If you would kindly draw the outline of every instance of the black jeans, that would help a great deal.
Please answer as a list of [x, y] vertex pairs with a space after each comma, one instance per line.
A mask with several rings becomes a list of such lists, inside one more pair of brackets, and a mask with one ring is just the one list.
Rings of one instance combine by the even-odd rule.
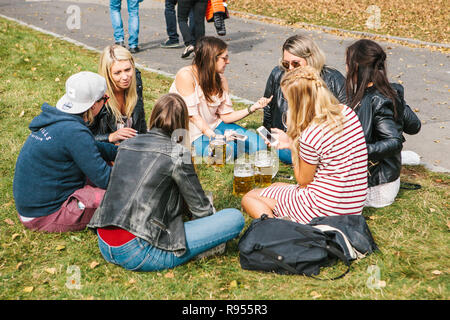
[[[195, 45], [196, 39], [199, 39], [205, 35], [205, 15], [207, 4], [207, 0], [179, 0], [178, 2], [177, 15], [179, 27], [181, 33], [183, 37], [184, 42], [186, 46], [191, 45]], [[189, 29], [188, 22], [189, 11], [193, 10], [194, 18], [194, 24], [195, 32], [193, 37]]]
[[[166, 30], [169, 37], [170, 42], [175, 43], [179, 43], [179, 36], [177, 32], [177, 20], [175, 7], [177, 4], [178, 0], [165, 0], [165, 8], [164, 12], [166, 24]], [[193, 37], [195, 31], [194, 24], [193, 11], [191, 11], [189, 15], [189, 29]]]

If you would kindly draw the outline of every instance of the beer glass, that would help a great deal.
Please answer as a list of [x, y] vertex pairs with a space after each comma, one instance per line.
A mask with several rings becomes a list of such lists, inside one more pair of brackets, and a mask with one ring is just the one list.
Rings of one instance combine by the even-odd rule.
[[195, 172], [196, 170], [197, 172], [196, 159], [196, 155], [197, 157], [195, 146], [193, 145], [192, 144], [190, 148], [191, 152], [191, 163], [193, 164]]
[[278, 159], [274, 155], [272, 151], [262, 150], [255, 153], [255, 182], [258, 186], [263, 188], [268, 186], [272, 183], [272, 179], [276, 174], [278, 170]]
[[223, 167], [225, 165], [226, 161], [226, 145], [225, 136], [223, 135], [217, 135], [210, 141], [209, 146], [209, 164], [212, 165]]
[[236, 196], [242, 196], [254, 188], [255, 181], [254, 174], [254, 166], [252, 162], [246, 161], [236, 161], [234, 165], [233, 189], [233, 194]]
[[284, 111], [282, 114], [282, 123], [285, 129], [286, 130], [288, 126], [287, 125], [287, 111]]

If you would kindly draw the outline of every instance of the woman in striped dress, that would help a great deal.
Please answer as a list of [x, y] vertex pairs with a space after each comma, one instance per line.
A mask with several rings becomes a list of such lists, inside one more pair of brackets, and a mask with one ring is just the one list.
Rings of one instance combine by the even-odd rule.
[[355, 214], [361, 214], [367, 194], [367, 150], [364, 135], [358, 117], [352, 109], [339, 103], [329, 91], [317, 72], [311, 67], [307, 66], [295, 69], [285, 75], [281, 82], [282, 91], [288, 102], [287, 133], [273, 127], [272, 131], [279, 142], [277, 147], [281, 149], [291, 149], [294, 172], [297, 184], [276, 183], [264, 189], [254, 189], [242, 198], [242, 207], [252, 218], [259, 218], [263, 213], [271, 217], [282, 218], [305, 224], [310, 222], [314, 217]]

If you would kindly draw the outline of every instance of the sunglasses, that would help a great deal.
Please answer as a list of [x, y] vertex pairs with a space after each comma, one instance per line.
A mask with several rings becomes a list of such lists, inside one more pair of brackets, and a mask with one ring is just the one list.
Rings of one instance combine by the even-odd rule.
[[98, 102], [103, 101], [103, 104], [106, 104], [109, 99], [109, 96], [106, 95], [104, 96], [98, 100], [96, 101]]
[[299, 67], [301, 66], [301, 62], [299, 61], [289, 61], [283, 60], [282, 59], [281, 64], [285, 69], [289, 69], [289, 68], [291, 65], [294, 69]]

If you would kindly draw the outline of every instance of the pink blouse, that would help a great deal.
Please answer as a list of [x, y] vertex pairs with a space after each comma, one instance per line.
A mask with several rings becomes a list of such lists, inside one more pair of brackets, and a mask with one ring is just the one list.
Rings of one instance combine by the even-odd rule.
[[[188, 96], [183, 96], [178, 92], [174, 80], [169, 90], [170, 93], [175, 93], [180, 94], [183, 98], [188, 108], [189, 116], [200, 115], [209, 127], [213, 130], [222, 122], [219, 115], [233, 112], [232, 102], [229, 93], [224, 91], [222, 97], [214, 96], [212, 97], [213, 101], [212, 103], [208, 103], [200, 86], [195, 79], [194, 75], [192, 75], [195, 82], [195, 88], [193, 93]], [[202, 135], [201, 130], [193, 123], [189, 121], [189, 130], [191, 143]], [[183, 68], [191, 68], [189, 65]]]

